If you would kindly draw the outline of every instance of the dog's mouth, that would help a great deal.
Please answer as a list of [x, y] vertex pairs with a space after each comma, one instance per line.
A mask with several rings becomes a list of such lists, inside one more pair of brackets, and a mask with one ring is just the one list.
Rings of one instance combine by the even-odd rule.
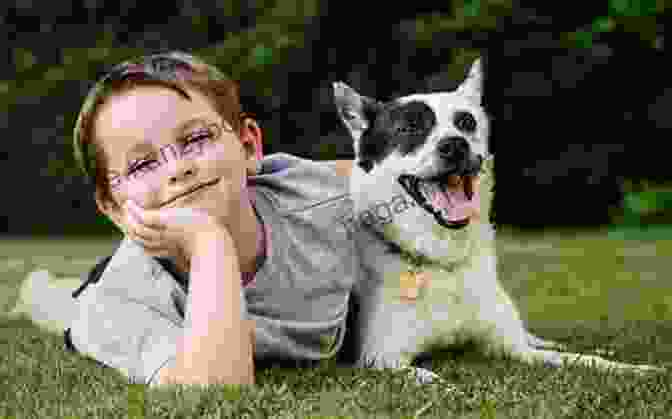
[[467, 226], [472, 218], [478, 215], [480, 210], [480, 199], [477, 189], [478, 173], [465, 175], [444, 174], [430, 178], [421, 178], [417, 176], [406, 174], [399, 176], [398, 181], [410, 196], [426, 211], [434, 216], [437, 222], [443, 227], [457, 229]]

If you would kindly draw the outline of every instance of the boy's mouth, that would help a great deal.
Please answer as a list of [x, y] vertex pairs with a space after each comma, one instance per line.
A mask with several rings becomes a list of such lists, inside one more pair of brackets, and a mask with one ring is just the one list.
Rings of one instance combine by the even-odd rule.
[[219, 182], [220, 178], [210, 181], [198, 184], [190, 188], [186, 191], [177, 195], [166, 202], [161, 206], [168, 207], [175, 206], [175, 204], [180, 203], [184, 203], [184, 201], [189, 200], [196, 193], [206, 188], [214, 185]]
[[459, 229], [467, 226], [473, 216], [478, 216], [480, 209], [480, 196], [477, 189], [478, 175], [443, 175], [426, 179], [412, 175], [404, 174], [399, 177], [398, 181], [406, 191], [421, 207], [434, 216], [437, 222], [443, 227], [455, 229]]

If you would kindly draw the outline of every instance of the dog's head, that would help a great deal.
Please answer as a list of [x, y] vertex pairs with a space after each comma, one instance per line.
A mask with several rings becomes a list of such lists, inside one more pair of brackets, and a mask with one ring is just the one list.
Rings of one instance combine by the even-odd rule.
[[487, 153], [489, 123], [487, 115], [481, 105], [482, 75], [480, 60], [475, 60], [468, 76], [455, 91], [410, 95], [385, 103], [360, 95], [353, 89], [341, 82], [334, 83], [335, 101], [338, 112], [354, 140], [355, 162], [351, 186], [356, 211], [361, 213], [399, 196], [409, 201], [404, 210], [392, 215], [397, 228], [414, 225], [405, 230], [414, 230], [428, 227], [428, 220], [447, 229], [462, 229], [479, 216], [480, 198], [477, 189], [478, 176]]

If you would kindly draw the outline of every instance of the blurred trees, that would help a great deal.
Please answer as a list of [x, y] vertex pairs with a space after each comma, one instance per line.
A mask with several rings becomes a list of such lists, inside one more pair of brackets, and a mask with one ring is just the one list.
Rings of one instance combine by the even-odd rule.
[[240, 81], [244, 107], [257, 114], [265, 131], [265, 152], [283, 151], [314, 159], [351, 158], [351, 144], [334, 113], [330, 85], [342, 79], [366, 95], [387, 99], [413, 92], [454, 89], [475, 57], [484, 55], [486, 71], [485, 104], [493, 118], [492, 147], [497, 156], [497, 190], [495, 206], [498, 223], [524, 225], [607, 223], [623, 199], [625, 179], [647, 178], [659, 182], [668, 177], [664, 137], [671, 128], [667, 114], [672, 97], [663, 64], [664, 40], [663, 21], [669, 17], [668, 2], [658, 0], [587, 2], [515, 2], [504, 0], [445, 1], [441, 7], [414, 2], [400, 4], [310, 0], [198, 1], [173, 0], [154, 8], [150, 2], [86, 0], [48, 3], [14, 0], [0, 5], [0, 37], [8, 47], [0, 64], [0, 125], [5, 139], [0, 156], [0, 173], [19, 182], [7, 182], [0, 213], [0, 232], [25, 233], [95, 232], [110, 226], [97, 227], [92, 192], [76, 171], [71, 149], [71, 128], [86, 91], [110, 66], [131, 56], [169, 49], [183, 49], [199, 54]]

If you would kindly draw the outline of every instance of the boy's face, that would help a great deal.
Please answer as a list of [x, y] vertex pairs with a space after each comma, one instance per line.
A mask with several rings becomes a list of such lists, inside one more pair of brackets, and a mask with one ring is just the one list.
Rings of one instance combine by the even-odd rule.
[[[260, 140], [260, 129], [250, 120], [242, 124], [240, 136], [231, 130], [230, 124], [217, 113], [207, 98], [193, 89], [188, 90], [190, 101], [171, 89], [160, 86], [138, 86], [130, 91], [110, 97], [101, 107], [95, 122], [95, 136], [107, 159], [112, 196], [117, 206], [102, 201], [97, 193], [96, 199], [99, 209], [124, 231], [125, 219], [121, 208], [126, 200], [131, 199], [146, 209], [187, 206], [202, 209], [230, 224], [229, 216], [237, 214], [242, 202], [247, 173], [253, 173], [256, 166], [255, 146]], [[211, 184], [189, 193], [192, 188], [203, 184]]]

